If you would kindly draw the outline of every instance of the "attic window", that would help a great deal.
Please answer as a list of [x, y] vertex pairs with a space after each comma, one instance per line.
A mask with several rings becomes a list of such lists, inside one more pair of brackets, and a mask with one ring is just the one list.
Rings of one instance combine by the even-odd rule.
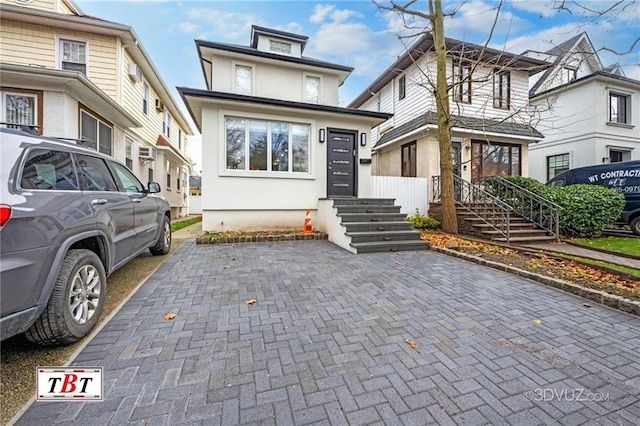
[[270, 40], [270, 50], [274, 52], [284, 53], [287, 54], [291, 54], [292, 47], [291, 43], [288, 43], [274, 40]]

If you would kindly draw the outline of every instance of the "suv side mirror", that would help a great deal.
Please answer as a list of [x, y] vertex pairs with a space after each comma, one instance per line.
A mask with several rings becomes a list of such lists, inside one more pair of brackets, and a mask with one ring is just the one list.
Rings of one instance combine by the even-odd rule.
[[157, 193], [161, 192], [161, 188], [159, 183], [151, 181], [149, 182], [148, 183], [148, 192], [151, 193]]

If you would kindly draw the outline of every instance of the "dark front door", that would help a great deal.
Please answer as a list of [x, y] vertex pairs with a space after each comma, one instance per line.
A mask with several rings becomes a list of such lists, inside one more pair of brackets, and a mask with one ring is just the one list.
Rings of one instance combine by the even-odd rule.
[[355, 133], [328, 130], [328, 142], [327, 197], [356, 196], [355, 187]]

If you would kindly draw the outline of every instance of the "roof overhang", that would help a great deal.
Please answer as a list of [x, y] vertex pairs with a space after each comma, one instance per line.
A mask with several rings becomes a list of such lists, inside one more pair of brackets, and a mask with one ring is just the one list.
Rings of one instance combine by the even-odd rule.
[[3, 87], [26, 88], [36, 90], [64, 92], [87, 107], [99, 113], [106, 119], [123, 128], [142, 127], [140, 122], [81, 73], [74, 71], [52, 69], [2, 63], [0, 67], [0, 81]]
[[275, 113], [279, 112], [283, 114], [300, 116], [325, 117], [345, 116], [352, 120], [364, 122], [372, 127], [387, 121], [394, 114], [376, 112], [333, 106], [322, 105], [276, 99], [241, 95], [229, 93], [179, 87], [178, 90], [188, 108], [192, 118], [201, 132], [202, 129], [202, 109], [204, 105], [211, 105], [221, 108], [229, 108], [249, 110], [254, 110], [260, 112]]
[[640, 90], [640, 80], [632, 79], [622, 75], [609, 73], [603, 71], [599, 71], [560, 86], [555, 87], [546, 91], [538, 93], [530, 97], [530, 100], [535, 100], [539, 98], [543, 98], [550, 95], [575, 89], [591, 82], [614, 83], [629, 89], [637, 91]]
[[131, 27], [121, 24], [86, 15], [81, 16], [58, 13], [26, 7], [17, 6], [1, 3], [0, 8], [2, 21], [12, 21], [31, 24], [45, 27], [49, 27], [100, 35], [115, 37], [120, 39], [123, 47], [127, 49], [134, 60], [141, 68], [146, 78], [179, 124], [191, 135], [195, 133], [191, 124], [181, 109], [177, 106], [169, 89], [134, 31]]
[[156, 144], [156, 149], [166, 152], [170, 152], [174, 158], [177, 158], [190, 168], [190, 161], [179, 152], [163, 135], [159, 135]]

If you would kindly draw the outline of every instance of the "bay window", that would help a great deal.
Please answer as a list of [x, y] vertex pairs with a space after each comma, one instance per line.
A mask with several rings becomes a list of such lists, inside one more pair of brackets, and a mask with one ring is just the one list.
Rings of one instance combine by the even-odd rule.
[[230, 170], [261, 171], [281, 173], [309, 173], [310, 126], [306, 124], [272, 121], [234, 117], [227, 117], [225, 121], [226, 139], [226, 169]]

